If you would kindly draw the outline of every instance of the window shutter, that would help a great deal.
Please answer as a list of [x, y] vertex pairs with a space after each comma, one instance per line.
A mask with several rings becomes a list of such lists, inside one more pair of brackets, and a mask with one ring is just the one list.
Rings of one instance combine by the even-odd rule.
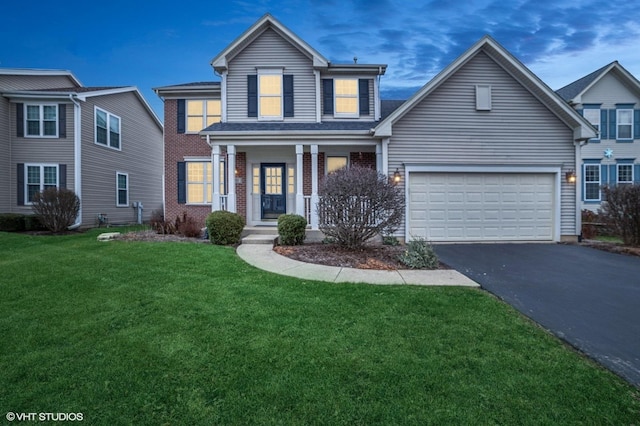
[[369, 79], [359, 79], [359, 109], [360, 115], [369, 115]]
[[17, 205], [22, 206], [25, 204], [24, 195], [25, 195], [24, 170], [24, 163], [17, 163], [17, 176], [16, 182], [17, 180]]
[[247, 114], [248, 117], [258, 117], [258, 92], [257, 75], [247, 75], [247, 90], [248, 96], [247, 103], [248, 107]]
[[16, 119], [17, 137], [24, 137], [24, 104], [22, 103], [17, 103], [16, 106]]
[[615, 186], [617, 183], [617, 166], [615, 165], [609, 165], [609, 185], [611, 186]]
[[608, 177], [608, 166], [606, 165], [601, 165], [601, 185], [608, 185], [609, 182]]
[[633, 138], [636, 139], [640, 139], [640, 109], [635, 109], [633, 112], [634, 116], [633, 123], [634, 121], [634, 125]]
[[634, 167], [633, 177], [634, 183], [640, 183], [640, 164], [635, 164]]
[[186, 162], [177, 162], [177, 198], [178, 198], [177, 202], [180, 204], [186, 204]]
[[59, 188], [67, 188], [67, 165], [65, 164], [59, 164], [58, 166], [59, 178], [58, 182], [59, 186]]
[[333, 114], [333, 98], [334, 100], [333, 91], [333, 79], [322, 79], [323, 89], [323, 114]]
[[58, 134], [59, 138], [65, 138], [67, 137], [66, 128], [66, 104], [59, 104], [58, 107]]
[[609, 129], [608, 131], [609, 135], [609, 139], [616, 139], [617, 131], [616, 126], [617, 128], [616, 117], [616, 110], [614, 109], [610, 109], [609, 112]]
[[600, 131], [600, 139], [608, 139], [608, 112], [605, 108], [601, 110]]
[[186, 103], [184, 99], [177, 99], [177, 133], [182, 134], [180, 133], [185, 133], [186, 127]]
[[284, 113], [284, 117], [294, 117], [294, 94], [293, 79], [293, 75], [283, 75], [283, 93], [284, 97], [283, 99]]
[[584, 110], [582, 109], [578, 109], [577, 112], [582, 116], [584, 116]]

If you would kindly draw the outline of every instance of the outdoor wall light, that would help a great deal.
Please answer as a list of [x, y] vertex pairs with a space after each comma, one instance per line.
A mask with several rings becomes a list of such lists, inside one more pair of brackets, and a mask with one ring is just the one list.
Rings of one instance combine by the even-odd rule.
[[393, 175], [393, 181], [395, 184], [399, 183], [401, 179], [401, 175], [398, 168], [396, 168], [396, 170]]
[[566, 173], [566, 181], [569, 183], [575, 183], [576, 181], [576, 176], [575, 171], [571, 170], [567, 172]]

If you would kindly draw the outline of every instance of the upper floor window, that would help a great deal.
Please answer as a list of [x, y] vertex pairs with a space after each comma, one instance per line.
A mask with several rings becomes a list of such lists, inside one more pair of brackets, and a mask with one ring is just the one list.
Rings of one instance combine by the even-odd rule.
[[371, 114], [370, 103], [370, 87], [371, 79], [339, 78], [324, 78], [322, 81], [322, 113], [326, 115], [332, 115], [339, 118], [356, 118], [360, 116], [367, 116]]
[[617, 164], [617, 184], [633, 184], [633, 164]]
[[616, 111], [617, 121], [617, 134], [616, 139], [633, 139], [633, 109], [619, 109]]
[[335, 111], [335, 116], [352, 117], [358, 117], [358, 79], [334, 79]]
[[283, 115], [282, 99], [283, 95], [282, 79], [282, 75], [281, 71], [271, 71], [265, 72], [263, 71], [259, 73], [258, 84], [258, 94], [259, 100], [258, 105], [259, 109], [258, 113], [260, 119], [271, 119], [273, 120], [282, 119]]
[[25, 167], [25, 200], [27, 204], [32, 204], [34, 195], [48, 188], [55, 188], [59, 186], [58, 177], [58, 165], [36, 164], [27, 164]]
[[601, 182], [600, 175], [600, 164], [584, 164], [584, 201], [600, 201], [601, 197], [600, 192], [600, 186]]
[[598, 108], [585, 108], [583, 111], [584, 118], [588, 120], [597, 131], [600, 132], [601, 122], [601, 110]]
[[121, 149], [121, 118], [106, 111], [96, 107], [95, 110], [95, 143], [119, 150]]
[[25, 126], [26, 132], [25, 136], [30, 137], [58, 137], [58, 105], [54, 104], [53, 105], [41, 104], [43, 105], [25, 104]]
[[192, 133], [196, 133], [213, 124], [221, 121], [221, 100], [187, 100], [187, 132]]

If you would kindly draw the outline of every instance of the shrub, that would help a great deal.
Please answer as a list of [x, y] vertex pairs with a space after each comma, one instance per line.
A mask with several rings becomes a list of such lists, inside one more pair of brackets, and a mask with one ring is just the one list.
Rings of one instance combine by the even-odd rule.
[[24, 225], [25, 231], [32, 231], [41, 230], [45, 229], [40, 220], [39, 216], [35, 215], [25, 215], [24, 218]]
[[283, 214], [278, 217], [278, 223], [279, 243], [285, 245], [301, 245], [306, 237], [306, 231], [307, 223], [306, 219], [302, 216], [294, 214]]
[[65, 188], [48, 188], [34, 195], [32, 208], [34, 212], [38, 217], [43, 226], [52, 232], [57, 233], [65, 230], [74, 223], [80, 209], [80, 200], [74, 192]]
[[163, 212], [161, 209], [157, 209], [152, 211], [150, 219], [150, 224], [152, 228], [156, 233], [165, 235], [166, 234], [175, 234], [177, 230], [174, 222], [168, 221], [165, 220]]
[[421, 237], [412, 237], [412, 240], [408, 243], [407, 248], [400, 256], [399, 260], [410, 268], [413, 269], [438, 269], [439, 265], [439, 260], [431, 244]]
[[632, 185], [620, 185], [613, 187], [603, 187], [603, 192], [604, 196], [607, 201], [602, 204], [602, 214], [606, 221], [613, 229], [617, 236], [622, 238], [624, 244], [634, 246], [640, 246], [640, 185], [634, 184]]
[[201, 236], [202, 232], [202, 228], [196, 221], [193, 217], [188, 217], [186, 212], [184, 212], [182, 218], [178, 217], [176, 219], [176, 223], [175, 227], [178, 233], [185, 237], [196, 238]]
[[21, 232], [25, 230], [25, 215], [16, 213], [2, 213], [0, 216], [0, 231], [7, 232]]
[[245, 224], [244, 218], [238, 214], [226, 211], [214, 211], [206, 218], [206, 225], [209, 235], [210, 241], [215, 244], [223, 245], [232, 244], [236, 244], [240, 241], [240, 237]]
[[388, 235], [393, 233], [401, 223], [404, 206], [404, 200], [403, 195], [399, 189], [389, 181], [388, 177], [370, 168], [354, 166], [349, 168], [344, 168], [327, 175], [322, 184], [319, 191], [320, 199], [317, 207], [320, 229], [326, 236], [334, 239], [338, 245], [350, 248], [360, 248], [370, 239], [378, 234]]

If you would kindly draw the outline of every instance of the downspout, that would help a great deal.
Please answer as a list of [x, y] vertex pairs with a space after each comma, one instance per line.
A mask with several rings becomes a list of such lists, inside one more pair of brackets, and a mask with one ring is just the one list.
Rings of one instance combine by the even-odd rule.
[[80, 208], [75, 223], [68, 227], [69, 230], [74, 230], [80, 227], [82, 220], [82, 213], [81, 168], [81, 104], [74, 98], [75, 94], [70, 94], [69, 99], [74, 103], [74, 190], [80, 201]]

